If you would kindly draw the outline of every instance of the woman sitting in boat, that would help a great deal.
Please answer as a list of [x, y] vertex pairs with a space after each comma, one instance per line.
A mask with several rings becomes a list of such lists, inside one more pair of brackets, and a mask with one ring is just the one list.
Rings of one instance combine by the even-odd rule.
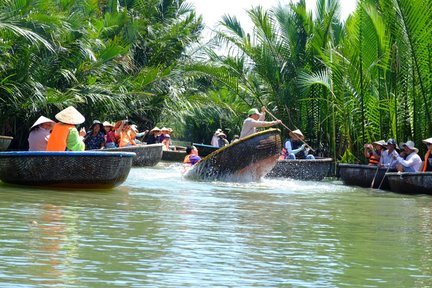
[[420, 171], [426, 172], [431, 171], [432, 171], [432, 159], [431, 155], [432, 151], [432, 138], [429, 138], [422, 141], [422, 142], [427, 145], [427, 151], [425, 155], [424, 160], [420, 169]]
[[380, 159], [379, 166], [391, 169], [395, 168], [397, 163], [398, 162], [393, 159], [393, 156], [397, 156], [399, 155], [396, 149], [399, 149], [398, 145], [394, 139], [390, 138], [386, 143], [385, 146], [387, 149], [383, 151], [380, 157]]
[[227, 137], [225, 133], [221, 132], [219, 133], [218, 134], [218, 147], [223, 147], [227, 145], [229, 145], [229, 143], [227, 139], [225, 138]]
[[248, 118], [245, 119], [243, 123], [242, 129], [240, 135], [240, 139], [244, 138], [257, 132], [256, 128], [259, 127], [268, 127], [276, 125], [281, 123], [281, 120], [271, 121], [264, 121], [265, 117], [265, 112], [267, 111], [265, 106], [264, 105], [261, 109], [262, 114], [261, 112], [260, 114], [258, 110], [259, 109], [253, 108], [248, 111]]
[[364, 147], [364, 156], [367, 158], [369, 167], [370, 166], [375, 166], [379, 165], [381, 155], [385, 148], [385, 144], [384, 140], [381, 140], [374, 142], [371, 144], [365, 144]]
[[52, 120], [44, 116], [40, 116], [36, 121], [30, 128], [30, 133], [28, 139], [29, 147], [29, 151], [46, 151], [47, 143], [52, 129], [55, 124], [56, 123]]
[[85, 151], [85, 145], [83, 141], [83, 137], [87, 134], [84, 128], [82, 128], [79, 133], [75, 125], [81, 124], [85, 121], [85, 117], [78, 111], [74, 107], [70, 106], [56, 114], [55, 117], [59, 122], [54, 126], [48, 141], [47, 147], [47, 151]]
[[422, 161], [420, 157], [417, 153], [418, 153], [418, 149], [415, 147], [415, 143], [412, 141], [407, 141], [406, 143], [402, 143], [401, 146], [403, 149], [406, 156], [406, 159], [404, 159], [400, 156], [393, 156], [393, 159], [397, 161], [396, 168], [399, 172], [419, 172]]
[[135, 137], [135, 133], [134, 132], [131, 128], [132, 122], [128, 120], [123, 120], [118, 124], [115, 125], [118, 126], [118, 127], [115, 134], [119, 139], [119, 145], [118, 143], [119, 148], [132, 146], [136, 146], [137, 145], [135, 141], [134, 142]]
[[100, 121], [96, 120], [94, 120], [89, 130], [84, 138], [84, 142], [86, 146], [85, 150], [94, 150], [103, 148], [105, 145], [105, 131], [104, 127]]
[[304, 159], [313, 160], [316, 158], [311, 154], [309, 154], [310, 147], [304, 142], [304, 136], [300, 130], [298, 129], [289, 132], [290, 139], [287, 140], [282, 151], [282, 156], [278, 159], [288, 159], [292, 160], [299, 159]]
[[186, 150], [186, 154], [187, 154], [184, 159], [184, 164], [190, 166], [192, 166], [199, 162], [201, 159], [202, 158], [198, 156], [198, 149], [194, 146], [187, 146]]
[[148, 134], [147, 138], [145, 142], [148, 144], [155, 144], [159, 143], [160, 131], [161, 130], [157, 127], [152, 128]]
[[103, 125], [105, 132], [105, 148], [115, 148], [117, 147], [116, 142], [117, 142], [116, 140], [115, 131], [113, 130], [114, 126], [109, 122], [104, 120]]
[[163, 144], [163, 150], [167, 150], [166, 151], [170, 150], [171, 139], [170, 132], [169, 128], [164, 127], [162, 128], [161, 129], [161, 133], [159, 137], [159, 143]]

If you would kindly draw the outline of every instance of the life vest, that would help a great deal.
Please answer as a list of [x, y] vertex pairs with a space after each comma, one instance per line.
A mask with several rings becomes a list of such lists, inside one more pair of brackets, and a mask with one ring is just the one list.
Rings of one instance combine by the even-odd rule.
[[379, 165], [380, 161], [380, 156], [375, 156], [374, 154], [370, 154], [369, 158], [368, 159], [368, 165], [371, 166], [375, 166]]
[[432, 171], [431, 161], [430, 156], [431, 153], [429, 149], [426, 154], [424, 159], [423, 172], [430, 171]]
[[186, 164], [191, 165], [191, 166], [195, 164], [201, 160], [202, 159], [198, 156], [194, 154], [189, 154], [185, 156], [183, 163]]
[[46, 151], [66, 151], [67, 145], [67, 140], [70, 130], [70, 129], [75, 128], [75, 125], [62, 123], [58, 122], [60, 123], [56, 123], [52, 130], [51, 134], [48, 140], [47, 147]]
[[286, 148], [282, 148], [280, 155], [278, 159], [278, 160], [282, 160], [287, 159], [288, 155], [288, 152]]
[[135, 136], [135, 134], [133, 131], [129, 130], [127, 131], [122, 131], [120, 132], [119, 147], [124, 147], [130, 144], [132, 145], [136, 145], [134, 140]]

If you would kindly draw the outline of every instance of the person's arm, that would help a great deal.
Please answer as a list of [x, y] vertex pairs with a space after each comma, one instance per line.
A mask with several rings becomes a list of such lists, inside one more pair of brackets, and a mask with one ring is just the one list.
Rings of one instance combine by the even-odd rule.
[[85, 149], [85, 145], [83, 141], [81, 136], [79, 134], [77, 129], [75, 128], [71, 128], [69, 131], [69, 133], [67, 139], [67, 146], [68, 150], [73, 151], [84, 151]]
[[401, 164], [406, 167], [411, 167], [416, 165], [417, 164], [421, 164], [421, 160], [420, 157], [414, 157], [414, 154], [413, 157], [407, 157], [407, 160], [406, 160], [399, 156], [397, 156], [396, 160]]
[[285, 143], [285, 147], [288, 152], [288, 154], [292, 154], [291, 153], [295, 155], [296, 154], [303, 150], [304, 150], [305, 145], [304, 144], [297, 149], [293, 150], [292, 148], [291, 141], [289, 140]]

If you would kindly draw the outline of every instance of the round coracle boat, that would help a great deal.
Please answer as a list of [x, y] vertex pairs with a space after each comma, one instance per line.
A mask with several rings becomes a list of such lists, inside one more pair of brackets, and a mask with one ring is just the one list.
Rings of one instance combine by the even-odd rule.
[[111, 188], [119, 185], [125, 181], [130, 171], [135, 153], [117, 152], [119, 153], [101, 152], [71, 152], [17, 151], [15, 152], [0, 152], [0, 180], [6, 183], [22, 185], [72, 188], [76, 189], [83, 188], [89, 188], [102, 189]]
[[162, 152], [163, 144], [141, 144], [139, 145], [131, 146], [119, 148], [113, 148], [98, 150], [93, 150], [95, 151], [118, 152], [122, 151], [123, 152], [131, 152], [136, 153], [136, 157], [133, 160], [132, 166], [140, 167], [149, 166], [154, 166], [161, 161], [163, 150]]
[[187, 179], [214, 181], [212, 180], [235, 182], [245, 182], [258, 181], [270, 171], [275, 165], [278, 159], [281, 148], [280, 129], [269, 129], [264, 131], [253, 134], [247, 137], [243, 138], [217, 150], [205, 157], [191, 168], [185, 175]]
[[330, 173], [333, 160], [332, 158], [318, 158], [313, 160], [304, 159], [288, 160], [278, 160], [276, 166], [264, 177], [273, 178], [288, 178], [297, 180], [320, 181]]
[[379, 188], [385, 190], [389, 190], [390, 188], [388, 179], [385, 175], [389, 170], [386, 168], [378, 168], [377, 166], [373, 166], [357, 164], [346, 164], [338, 163], [338, 173], [340, 178], [345, 185], [365, 187], [366, 188]]
[[385, 174], [388, 179], [390, 187], [390, 191], [398, 193], [411, 194], [432, 194], [432, 172], [390, 172]]

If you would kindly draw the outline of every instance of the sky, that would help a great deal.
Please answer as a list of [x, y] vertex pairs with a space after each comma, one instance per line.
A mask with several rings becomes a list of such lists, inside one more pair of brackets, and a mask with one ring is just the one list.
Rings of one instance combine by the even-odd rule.
[[[292, 2], [298, 2], [294, 0], [186, 0], [190, 3], [193, 4], [198, 14], [203, 16], [203, 19], [206, 25], [210, 28], [215, 28], [216, 24], [220, 21], [222, 16], [226, 14], [237, 17], [241, 23], [245, 30], [251, 30], [252, 25], [248, 19], [247, 13], [245, 11], [251, 8], [259, 5], [265, 8], [270, 8], [276, 6], [280, 3], [283, 5]], [[348, 16], [355, 8], [357, 0], [340, 0], [341, 8], [341, 19], [345, 20]], [[306, 6], [308, 9], [315, 10], [315, 6], [316, 0], [306, 0]]]

